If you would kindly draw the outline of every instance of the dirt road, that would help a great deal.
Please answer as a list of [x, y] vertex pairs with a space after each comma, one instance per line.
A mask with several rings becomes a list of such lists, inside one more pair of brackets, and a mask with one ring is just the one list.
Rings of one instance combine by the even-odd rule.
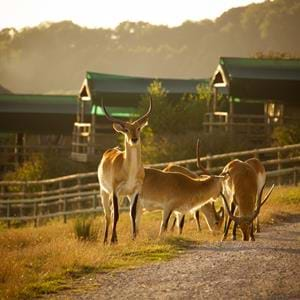
[[53, 299], [300, 299], [300, 214], [284, 220], [280, 225], [265, 226], [263, 232], [256, 235], [256, 242], [229, 241], [198, 246], [179, 257], [168, 262], [154, 264], [130, 270], [105, 274], [99, 274], [91, 278], [87, 278], [83, 289], [66, 291], [61, 294], [52, 296]]

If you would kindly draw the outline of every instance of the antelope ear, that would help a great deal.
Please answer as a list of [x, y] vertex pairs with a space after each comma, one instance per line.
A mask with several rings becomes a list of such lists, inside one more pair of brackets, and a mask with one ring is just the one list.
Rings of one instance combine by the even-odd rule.
[[113, 127], [115, 131], [123, 133], [125, 130], [124, 126], [118, 123], [113, 123]]
[[143, 129], [144, 127], [148, 125], [148, 119], [147, 119], [141, 124], [140, 128]]

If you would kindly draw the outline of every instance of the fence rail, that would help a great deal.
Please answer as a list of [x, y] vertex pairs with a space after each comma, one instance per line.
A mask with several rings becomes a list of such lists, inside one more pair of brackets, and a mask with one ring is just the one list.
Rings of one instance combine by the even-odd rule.
[[[65, 223], [67, 220], [67, 216], [75, 214], [101, 212], [100, 195], [96, 172], [91, 172], [87, 173], [77, 174], [50, 179], [35, 181], [4, 181], [0, 182], [0, 221], [6, 221], [9, 227], [12, 221], [28, 221], [33, 220], [35, 226], [44, 218], [63, 216]], [[254, 156], [260, 158], [267, 170], [268, 183], [275, 182], [279, 184], [292, 184], [297, 185], [300, 177], [300, 144], [295, 144], [281, 147], [265, 148], [224, 154], [210, 155], [200, 158], [201, 162], [206, 164], [207, 169], [215, 173], [220, 172], [225, 164], [234, 158], [246, 159]], [[148, 165], [157, 168], [165, 168], [169, 163], [186, 166], [191, 169], [196, 169], [196, 159], [190, 159], [173, 162], [163, 163]], [[121, 210], [128, 210], [128, 205], [122, 205]]]

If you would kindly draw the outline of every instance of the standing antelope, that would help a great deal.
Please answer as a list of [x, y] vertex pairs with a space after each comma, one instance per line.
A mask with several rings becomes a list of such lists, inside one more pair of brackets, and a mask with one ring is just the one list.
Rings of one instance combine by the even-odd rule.
[[[230, 162], [224, 167], [223, 172], [228, 173], [229, 177], [224, 183], [224, 193], [220, 193], [223, 198], [226, 209], [230, 219], [225, 229], [223, 240], [226, 239], [231, 220], [235, 222], [233, 231], [235, 234], [236, 226], [239, 225], [243, 235], [243, 240], [248, 241], [250, 236], [252, 241], [254, 241], [253, 221], [258, 215], [261, 207], [268, 199], [274, 187], [274, 184], [261, 202], [262, 195], [262, 191], [259, 195], [258, 200], [257, 199], [258, 190], [256, 173], [253, 167], [249, 164], [236, 159]], [[235, 207], [237, 205], [239, 216], [234, 216]], [[231, 204], [231, 210], [226, 198], [229, 198]], [[233, 240], [237, 237], [233, 236]], [[257, 207], [255, 207], [257, 203]]]
[[[210, 231], [214, 233], [214, 232], [219, 231], [224, 219], [224, 209], [222, 206], [217, 213], [215, 206], [213, 201], [208, 202], [199, 209], [194, 212], [194, 218], [196, 222], [198, 231], [201, 231], [200, 224], [200, 212], [203, 214], [207, 224]], [[207, 179], [210, 175], [201, 175], [199, 176], [195, 173], [181, 166], [169, 164], [163, 171], [168, 172], [176, 172], [181, 173], [192, 178], [199, 178], [202, 180]], [[183, 229], [184, 221], [185, 216], [177, 213], [171, 228], [173, 229], [177, 220], [177, 226], [179, 229], [179, 233], [181, 234]], [[200, 159], [197, 163], [199, 164]], [[198, 150], [197, 155], [198, 157]]]
[[[172, 212], [179, 213], [183, 215], [187, 212], [199, 210], [204, 205], [219, 196], [222, 190], [223, 182], [228, 176], [226, 173], [220, 176], [208, 175], [204, 178], [192, 178], [181, 173], [175, 172], [167, 172], [152, 168], [145, 168], [145, 176], [142, 188], [141, 197], [141, 206], [147, 210], [156, 210], [158, 209], [163, 211], [162, 220], [160, 230], [160, 235], [167, 230], [168, 222]], [[197, 149], [198, 164], [200, 160], [199, 155], [199, 142], [198, 140]], [[140, 206], [138, 215], [140, 216], [141, 212], [141, 208]], [[183, 222], [182, 222], [181, 229], [182, 231]]]
[[128, 196], [130, 203], [130, 213], [132, 228], [132, 237], [135, 238], [136, 234], [136, 210], [139, 194], [140, 194], [144, 178], [144, 168], [142, 163], [141, 154], [140, 132], [148, 122], [148, 118], [152, 109], [152, 100], [150, 97], [150, 105], [148, 111], [142, 116], [134, 122], [127, 122], [116, 119], [110, 116], [102, 102], [102, 107], [105, 114], [106, 118], [112, 122], [114, 130], [124, 135], [124, 152], [116, 148], [106, 150], [98, 167], [98, 177], [102, 202], [105, 218], [105, 224], [104, 243], [107, 242], [111, 211], [110, 204], [112, 203], [113, 210], [112, 214], [113, 218], [111, 243], [117, 242], [117, 235], [116, 228], [119, 216], [118, 199]]

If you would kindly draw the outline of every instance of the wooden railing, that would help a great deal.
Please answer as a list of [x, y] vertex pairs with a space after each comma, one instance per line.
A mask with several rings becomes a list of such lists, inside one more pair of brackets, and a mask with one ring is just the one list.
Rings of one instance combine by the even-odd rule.
[[[44, 218], [62, 216], [66, 223], [68, 215], [87, 213], [96, 213], [102, 211], [100, 200], [99, 187], [96, 171], [88, 173], [77, 174], [51, 179], [36, 181], [4, 181], [0, 182], [0, 220], [7, 222], [9, 227], [13, 221], [24, 221], [33, 220], [35, 226]], [[278, 184], [292, 184], [297, 185], [300, 177], [300, 144], [279, 147], [268, 148], [214, 155], [209, 155], [200, 159], [205, 164], [207, 169], [214, 173], [219, 173], [227, 162], [235, 158], [239, 158], [243, 160], [254, 156], [260, 158], [266, 168], [268, 176], [268, 184], [274, 182]], [[172, 163], [185, 166], [195, 171], [196, 159], [189, 159], [173, 162]], [[170, 163], [151, 164], [150, 167], [163, 168]], [[120, 207], [125, 210], [129, 208], [126, 204]]]

